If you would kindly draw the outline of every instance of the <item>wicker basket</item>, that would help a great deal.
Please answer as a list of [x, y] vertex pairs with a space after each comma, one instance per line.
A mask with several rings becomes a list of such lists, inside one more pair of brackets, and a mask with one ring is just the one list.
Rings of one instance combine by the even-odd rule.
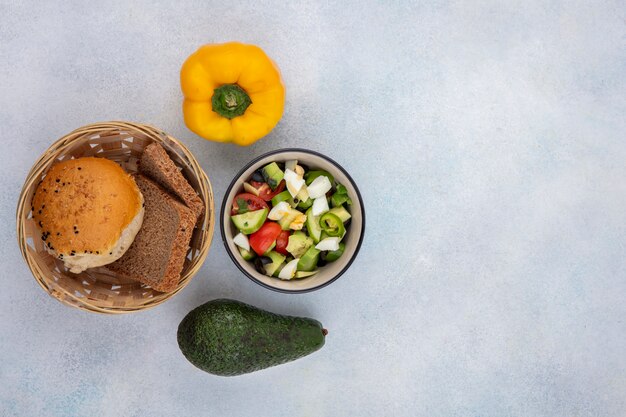
[[[208, 178], [198, 163], [186, 147], [176, 139], [150, 126], [125, 122], [105, 122], [82, 127], [58, 140], [41, 156], [29, 173], [22, 190], [17, 209], [17, 235], [21, 252], [36, 280], [49, 294], [67, 305], [94, 312], [112, 314], [127, 313], [150, 308], [162, 303], [186, 286], [205, 260], [211, 243], [215, 222], [213, 193]], [[30, 210], [32, 197], [39, 182], [53, 164], [69, 159], [87, 156], [105, 157], [118, 163], [129, 172], [137, 172], [137, 162], [146, 146], [156, 141], [165, 148], [176, 165], [182, 169], [183, 174], [203, 200], [206, 209], [192, 236], [190, 246], [177, 289], [168, 293], [162, 293], [140, 283], [122, 278], [104, 268], [89, 269], [79, 274], [70, 274], [61, 261], [47, 253], [41, 240]]]

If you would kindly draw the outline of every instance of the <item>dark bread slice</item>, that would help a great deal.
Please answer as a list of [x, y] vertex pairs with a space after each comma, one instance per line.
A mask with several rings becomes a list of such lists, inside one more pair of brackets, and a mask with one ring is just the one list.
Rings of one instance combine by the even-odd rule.
[[145, 176], [137, 174], [135, 180], [144, 197], [145, 209], [143, 223], [141, 228], [127, 252], [118, 260], [108, 265], [107, 268], [125, 277], [142, 282], [158, 291], [167, 292], [174, 290], [178, 284], [196, 219], [194, 213], [157, 184]]
[[161, 145], [157, 143], [153, 143], [144, 149], [139, 165], [140, 172], [146, 175], [158, 183], [171, 193], [176, 196], [190, 208], [198, 220], [204, 211], [204, 205], [200, 197], [183, 176], [181, 172], [169, 157], [167, 153]]

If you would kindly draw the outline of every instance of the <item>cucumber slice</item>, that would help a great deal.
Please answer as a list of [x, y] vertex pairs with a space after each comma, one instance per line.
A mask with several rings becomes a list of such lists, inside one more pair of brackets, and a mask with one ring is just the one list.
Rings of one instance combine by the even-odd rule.
[[288, 202], [291, 206], [293, 208], [294, 208], [298, 205], [294, 200], [289, 192], [289, 191], [286, 190], [282, 192], [273, 197], [271, 201], [272, 207], [276, 206], [280, 202], [284, 201]]
[[250, 261], [254, 259], [256, 255], [253, 251], [249, 251], [244, 249], [240, 247], [238, 247], [240, 253], [243, 259], [247, 261]]
[[319, 243], [321, 236], [322, 229], [319, 223], [319, 216], [313, 216], [311, 207], [306, 212], [307, 217], [306, 226], [307, 226], [307, 230], [311, 238], [313, 239], [314, 243]]
[[230, 217], [236, 228], [244, 234], [248, 235], [255, 232], [261, 228], [267, 217], [269, 210], [266, 208], [254, 211], [236, 215]]

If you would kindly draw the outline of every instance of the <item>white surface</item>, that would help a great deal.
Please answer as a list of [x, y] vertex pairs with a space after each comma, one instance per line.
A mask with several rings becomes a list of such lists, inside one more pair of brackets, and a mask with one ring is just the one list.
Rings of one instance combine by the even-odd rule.
[[[625, 6], [618, 1], [341, 2], [340, 8], [311, 2], [132, 2], [41, 2], [0, 0], [0, 84], [2, 253], [4, 257], [0, 298], [0, 416], [384, 416], [626, 416], [626, 275]], [[279, 147], [300, 146], [330, 154], [350, 172], [361, 189], [367, 212], [367, 232], [359, 258], [344, 277], [321, 291], [299, 296], [271, 292], [246, 279], [229, 259], [217, 234], [201, 274], [174, 299], [150, 311], [126, 316], [99, 316], [67, 308], [46, 295], [31, 277], [16, 249], [14, 213], [21, 185], [32, 163], [55, 139], [83, 124], [114, 119], [153, 123], [186, 142], [210, 176], [218, 203], [233, 175], [254, 156]], [[286, 114], [271, 136], [248, 149], [205, 142], [186, 130], [182, 121], [178, 71], [185, 58], [203, 43], [234, 40], [260, 44], [280, 66], [287, 89]], [[178, 323], [191, 308], [217, 296], [235, 298], [272, 311], [318, 318], [330, 331], [324, 349], [300, 361], [237, 378], [219, 378], [198, 371], [179, 354], [175, 334]]]

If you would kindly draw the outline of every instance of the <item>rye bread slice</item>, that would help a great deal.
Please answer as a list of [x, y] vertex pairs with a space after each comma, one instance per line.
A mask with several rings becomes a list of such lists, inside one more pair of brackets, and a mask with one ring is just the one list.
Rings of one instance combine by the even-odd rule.
[[198, 220], [204, 211], [204, 205], [201, 199], [182, 174], [178, 168], [169, 157], [167, 153], [161, 145], [157, 143], [153, 143], [144, 149], [139, 165], [140, 172], [146, 175], [158, 183], [171, 193], [176, 196], [192, 210]]
[[144, 197], [145, 208], [143, 224], [130, 247], [122, 257], [113, 263], [108, 265], [107, 268], [127, 278], [139, 281], [158, 291], [167, 292], [172, 291], [178, 284], [196, 219], [193, 212], [156, 183], [145, 176], [137, 174], [135, 180]]

